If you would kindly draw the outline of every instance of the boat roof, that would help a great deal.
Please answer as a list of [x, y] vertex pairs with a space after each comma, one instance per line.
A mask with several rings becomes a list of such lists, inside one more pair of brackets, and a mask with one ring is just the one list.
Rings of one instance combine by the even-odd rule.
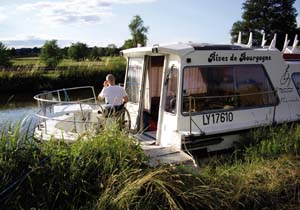
[[180, 43], [160, 44], [161, 45], [156, 44], [151, 47], [140, 47], [128, 49], [121, 51], [122, 54], [126, 56], [131, 56], [145, 54], [145, 55], [154, 53], [159, 54], [173, 54], [184, 55], [191, 52], [196, 51], [200, 51], [221, 50], [251, 50], [253, 49], [246, 46], [235, 45], [225, 44], [221, 44], [199, 43], [182, 43], [178, 42]]

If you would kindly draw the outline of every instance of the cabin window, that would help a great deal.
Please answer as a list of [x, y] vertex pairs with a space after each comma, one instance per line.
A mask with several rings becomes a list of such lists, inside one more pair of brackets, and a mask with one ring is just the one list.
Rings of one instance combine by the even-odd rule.
[[140, 93], [142, 81], [143, 72], [144, 58], [129, 58], [128, 65], [128, 69], [126, 81], [126, 93], [127, 91], [129, 101], [134, 103], [138, 103], [140, 98]]
[[294, 83], [299, 95], [300, 95], [300, 73], [295, 73], [292, 75], [292, 79]]
[[258, 65], [244, 65], [242, 66], [218, 66], [202, 67], [198, 66], [194, 67], [186, 67], [183, 72], [183, 100], [182, 107], [183, 113], [196, 112], [215, 110], [233, 109], [240, 108], [273, 105], [277, 103], [277, 99], [275, 95], [269, 80], [262, 66]]
[[176, 114], [175, 113], [176, 111], [177, 90], [178, 82], [178, 78], [177, 73], [178, 71], [176, 67], [172, 66], [172, 67], [169, 71], [166, 80], [167, 80], [166, 87], [166, 94], [165, 107], [165, 111]]
[[236, 91], [239, 107], [253, 107], [260, 106], [275, 105], [277, 102], [277, 98], [276, 98], [270, 82], [262, 66], [254, 65], [250, 65], [248, 66], [238, 66], [234, 67], [236, 74]]
[[184, 69], [183, 96], [183, 112], [189, 112], [190, 109], [193, 112], [199, 112], [208, 110], [221, 109], [226, 109], [233, 108], [234, 106], [233, 96], [234, 92], [233, 73], [233, 69], [229, 67], [188, 67]]

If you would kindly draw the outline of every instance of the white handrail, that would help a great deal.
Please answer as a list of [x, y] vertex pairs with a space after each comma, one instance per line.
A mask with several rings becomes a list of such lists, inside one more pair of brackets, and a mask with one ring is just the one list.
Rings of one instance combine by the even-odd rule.
[[[33, 97], [34, 99], [38, 101], [49, 102], [62, 102], [60, 99], [60, 94], [58, 93], [72, 90], [87, 89], [91, 89], [93, 94], [93, 98], [88, 98], [91, 99], [96, 99], [95, 90], [94, 92], [94, 87], [92, 86], [82, 86], [80, 87], [65, 88], [51, 91], [50, 91], [43, 93], [38, 94]], [[42, 98], [40, 97], [45, 96], [47, 96], [52, 93], [56, 93], [58, 95], [59, 101], [55, 101]], [[73, 101], [63, 101], [64, 102], [69, 103], [67, 102], [71, 102]], [[78, 101], [74, 101], [73, 102], [77, 102], [78, 104]]]
[[[39, 110], [38, 111], [35, 115], [36, 115], [39, 120], [45, 123], [45, 130], [47, 130], [47, 120], [76, 123], [83, 123], [90, 124], [94, 122], [84, 119], [84, 111], [87, 111], [81, 106], [85, 105], [92, 106], [99, 106], [99, 109], [101, 109], [101, 105], [97, 104], [97, 100], [94, 88], [93, 86], [80, 86], [82, 87], [78, 87], [66, 88], [50, 91], [43, 93], [38, 94], [34, 96], [34, 98], [37, 102]], [[54, 110], [50, 110], [57, 104], [58, 106], [63, 105], [72, 105], [79, 104], [80, 108], [77, 112], [81, 112], [82, 120], [78, 120], [74, 119], [73, 120], [67, 119], [61, 119], [57, 118], [54, 114]], [[69, 96], [67, 91], [71, 91], [72, 90], [91, 90], [91, 92], [93, 96], [92, 97], [84, 98], [79, 100], [69, 101]], [[56, 113], [60, 115], [70, 113], [70, 111], [68, 111], [60, 110], [60, 111]], [[62, 94], [66, 94], [65, 100], [61, 101], [61, 96]], [[56, 96], [58, 100], [54, 100], [55, 98]], [[48, 112], [47, 108], [50, 108]], [[48, 99], [49, 97], [53, 97], [52, 98]], [[98, 107], [93, 107], [96, 108]]]

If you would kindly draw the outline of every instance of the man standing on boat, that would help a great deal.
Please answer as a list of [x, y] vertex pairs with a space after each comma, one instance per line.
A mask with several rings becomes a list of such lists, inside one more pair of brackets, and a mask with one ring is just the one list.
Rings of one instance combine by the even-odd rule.
[[115, 79], [114, 75], [110, 74], [109, 73], [106, 77], [106, 81], [104, 82], [104, 86], [98, 97], [98, 98], [100, 101], [105, 100], [105, 103], [109, 105], [110, 106], [117, 107], [122, 105], [128, 101], [128, 97], [126, 92], [124, 88], [118, 85], [115, 85]]

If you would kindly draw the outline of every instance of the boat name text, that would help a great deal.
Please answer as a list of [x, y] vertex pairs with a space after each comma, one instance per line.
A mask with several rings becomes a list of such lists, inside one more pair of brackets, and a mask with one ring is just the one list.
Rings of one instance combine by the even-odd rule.
[[233, 54], [230, 56], [221, 56], [219, 55], [215, 52], [214, 52], [209, 55], [208, 60], [209, 63], [214, 62], [221, 62], [234, 61], [245, 62], [249, 61], [262, 62], [269, 61], [272, 59], [271, 56], [250, 56], [245, 53], [247, 52], [245, 52], [238, 56], [234, 54]]
[[203, 116], [203, 125], [215, 124], [228, 122], [232, 122], [233, 120], [233, 113], [231, 112], [219, 112], [221, 113], [217, 113], [205, 114]]

